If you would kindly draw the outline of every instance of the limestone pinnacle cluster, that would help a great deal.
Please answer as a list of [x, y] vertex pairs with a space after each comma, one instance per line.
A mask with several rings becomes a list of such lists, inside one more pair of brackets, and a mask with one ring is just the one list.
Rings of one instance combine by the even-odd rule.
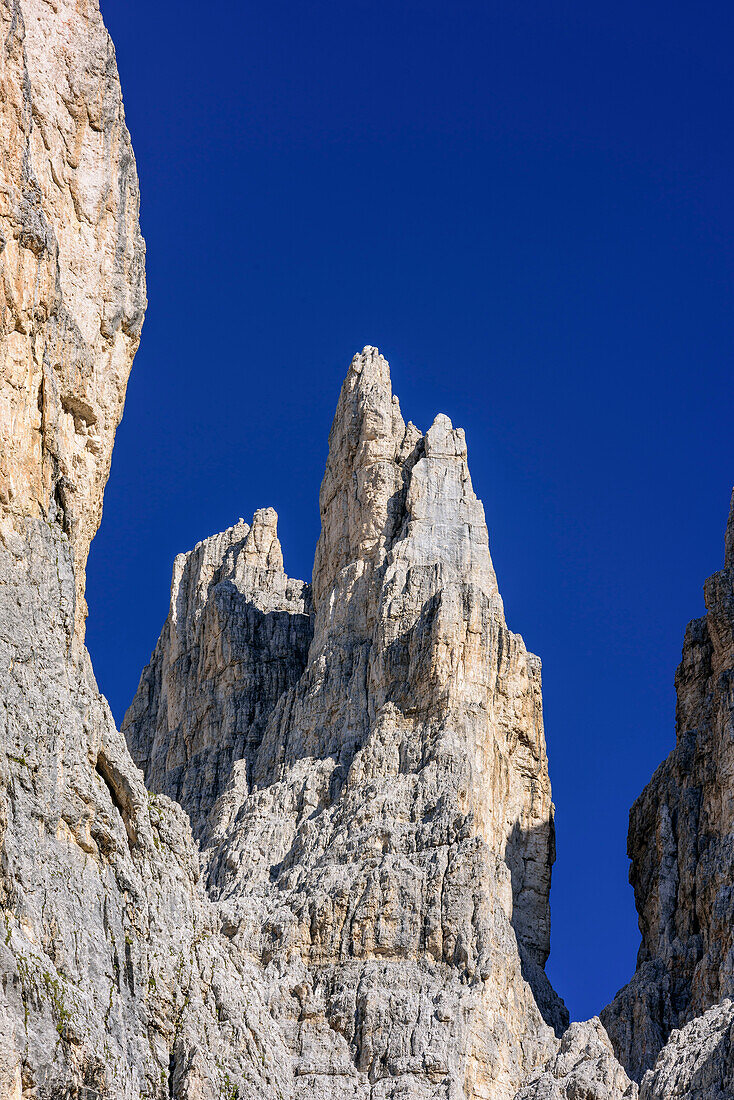
[[339, 398], [320, 497], [322, 528], [310, 587], [285, 577], [271, 510], [206, 541], [175, 563], [169, 618], [122, 727], [151, 788], [179, 795], [202, 842], [206, 881], [232, 944], [262, 967], [264, 984], [279, 988], [273, 1010], [293, 1052], [297, 1096], [512, 1096], [527, 1071], [553, 1049], [567, 1016], [542, 971], [550, 948], [548, 896], [554, 851], [553, 816], [543, 730], [539, 662], [507, 628], [490, 555], [484, 511], [471, 486], [463, 433], [440, 415], [425, 434], [403, 419], [384, 357], [370, 346], [353, 360]]
[[425, 433], [403, 418], [385, 359], [371, 346], [353, 358], [338, 400], [320, 498], [321, 528], [310, 584], [286, 577], [274, 510], [265, 508], [175, 559], [167, 621], [119, 732], [97, 687], [84, 643], [84, 575], [146, 303], [137, 178], [112, 46], [95, 0], [0, 0], [0, 549], [0, 1100], [730, 1100], [734, 1095], [732, 954], [733, 831], [734, 517], [727, 528], [725, 567], [706, 583], [707, 615], [689, 626], [678, 676], [677, 746], [632, 809], [629, 842], [642, 942], [636, 975], [598, 1019], [572, 1024], [543, 972], [550, 946], [549, 888], [556, 846], [542, 715], [540, 663], [507, 626], [490, 553], [484, 510], [471, 485], [464, 434], [440, 414]]

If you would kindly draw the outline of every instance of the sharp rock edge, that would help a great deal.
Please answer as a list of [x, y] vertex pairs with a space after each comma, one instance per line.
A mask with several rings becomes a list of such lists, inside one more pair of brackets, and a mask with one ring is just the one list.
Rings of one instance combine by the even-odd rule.
[[554, 850], [553, 816], [542, 722], [539, 662], [507, 628], [490, 555], [483, 507], [472, 490], [463, 433], [440, 415], [425, 435], [403, 419], [384, 357], [368, 346], [350, 364], [334, 418], [320, 500], [322, 526], [310, 587], [285, 577], [273, 510], [263, 510], [176, 559], [168, 619], [122, 728], [151, 788], [179, 797], [201, 841], [206, 881], [233, 946], [258, 964], [293, 1061], [294, 1096], [512, 1097], [523, 1079], [552, 1053], [568, 1016], [543, 974], [549, 947], [548, 897]]

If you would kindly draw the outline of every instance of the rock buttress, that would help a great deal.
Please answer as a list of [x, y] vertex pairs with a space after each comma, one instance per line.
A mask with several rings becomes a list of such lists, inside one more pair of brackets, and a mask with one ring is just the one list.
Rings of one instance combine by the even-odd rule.
[[704, 590], [707, 615], [688, 624], [676, 679], [676, 746], [657, 771], [630, 811], [628, 853], [642, 939], [635, 976], [601, 1015], [620, 1059], [638, 1079], [654, 1062], [673, 1029], [678, 1029], [734, 993], [734, 924], [732, 917], [734, 866], [734, 496], [726, 534], [724, 568], [707, 579]]

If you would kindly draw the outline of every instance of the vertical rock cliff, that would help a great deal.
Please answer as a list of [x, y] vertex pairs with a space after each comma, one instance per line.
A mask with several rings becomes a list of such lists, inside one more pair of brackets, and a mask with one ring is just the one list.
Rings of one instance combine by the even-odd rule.
[[128, 376], [139, 340], [145, 307], [144, 245], [138, 223], [139, 194], [135, 163], [125, 122], [113, 48], [96, 4], [51, 3], [29, 0], [1, 0], [0, 80], [3, 133], [0, 232], [2, 343], [0, 351], [3, 385], [0, 394], [0, 504], [5, 514], [54, 521], [69, 539], [75, 572], [77, 637], [82, 637], [85, 614], [84, 571], [90, 542], [100, 523], [103, 491], [109, 472], [114, 435], [122, 413]]
[[703, 588], [707, 614], [688, 625], [677, 675], [676, 747], [660, 766], [630, 812], [628, 852], [642, 939], [635, 976], [601, 1015], [621, 1060], [637, 1078], [652, 1066], [670, 1034], [724, 999], [734, 996], [734, 564], [734, 495], [726, 532], [724, 568], [709, 578]]
[[[471, 488], [463, 433], [440, 415], [425, 435], [403, 420], [385, 359], [368, 347], [350, 365], [334, 419], [321, 495], [322, 526], [310, 592], [284, 577], [279, 547], [265, 567], [275, 534], [272, 513], [257, 513], [250, 531], [242, 524], [206, 542], [175, 563], [170, 616], [123, 725], [150, 788], [181, 792], [197, 833], [204, 838], [209, 893], [219, 904], [228, 937], [244, 955], [258, 959], [266, 986], [280, 991], [273, 1011], [293, 1057], [296, 1096], [511, 1097], [527, 1072], [556, 1047], [549, 1023], [562, 1028], [566, 1014], [542, 972], [549, 948], [548, 894], [554, 853], [552, 807], [542, 722], [540, 663], [507, 628], [489, 551], [483, 508]], [[259, 530], [262, 549], [250, 551], [254, 569], [246, 575], [236, 564]]]
[[84, 645], [84, 569], [90, 540], [98, 526], [111, 449], [143, 317], [145, 289], [135, 166], [125, 123], [113, 48], [93, 0], [0, 0], [0, 120], [2, 132], [0, 211], [0, 821], [0, 1098], [203, 1098], [243, 1096], [288, 1096], [288, 1063], [251, 962], [239, 956], [219, 932], [220, 920], [202, 891], [198, 858], [184, 813], [165, 798], [150, 798], [96, 686]]

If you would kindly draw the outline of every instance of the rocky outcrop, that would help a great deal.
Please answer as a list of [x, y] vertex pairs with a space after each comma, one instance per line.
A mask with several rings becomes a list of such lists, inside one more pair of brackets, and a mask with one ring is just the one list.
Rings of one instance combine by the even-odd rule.
[[[566, 1014], [542, 972], [549, 948], [548, 894], [553, 857], [553, 816], [542, 723], [539, 662], [507, 628], [490, 556], [484, 512], [471, 487], [463, 433], [440, 415], [425, 435], [403, 420], [385, 361], [374, 348], [366, 348], [352, 363], [335, 414], [321, 496], [322, 529], [312, 578], [313, 635], [304, 672], [289, 686], [276, 676], [265, 691], [249, 670], [272, 660], [282, 637], [245, 632], [249, 606], [262, 600], [290, 633], [305, 626], [302, 588], [290, 588], [279, 568], [242, 584], [224, 616], [219, 609], [247, 533], [242, 526], [202, 545], [174, 568], [172, 612], [124, 725], [151, 787], [178, 784], [203, 713], [244, 716], [239, 724], [226, 718], [220, 757], [213, 723], [205, 752], [222, 767], [237, 755], [228, 787], [205, 820], [207, 800], [190, 799], [196, 829], [204, 839], [209, 894], [218, 902], [227, 934], [243, 955], [259, 960], [266, 986], [277, 979], [281, 999], [274, 1012], [294, 1058], [295, 1094], [304, 1097], [511, 1097], [526, 1074], [556, 1047], [550, 1024], [562, 1029]], [[235, 653], [246, 673], [229, 675], [225, 667]], [[191, 635], [173, 624], [191, 617], [200, 623]]]
[[676, 746], [631, 809], [628, 846], [642, 941], [635, 976], [601, 1015], [621, 1061], [638, 1080], [653, 1065], [671, 1033], [734, 992], [734, 925], [732, 921], [732, 892], [734, 888], [734, 558], [734, 497], [726, 534], [725, 566], [706, 581], [704, 592], [707, 614], [689, 625], [677, 674]]
[[691, 1021], [681, 1030], [673, 1030], [657, 1058], [654, 1067], [646, 1072], [639, 1086], [631, 1081], [615, 1057], [611, 1043], [598, 1017], [581, 1024], [572, 1024], [562, 1037], [558, 1051], [541, 1071], [532, 1074], [526, 1086], [517, 1093], [516, 1100], [639, 1100], [701, 1100], [731, 1100], [734, 1095], [734, 1006], [730, 1000], [726, 1000]]
[[242, 761], [250, 771], [268, 719], [280, 696], [299, 679], [305, 668], [312, 633], [309, 586], [289, 579], [284, 572], [275, 511], [266, 508], [255, 513], [251, 527], [243, 522], [197, 545], [190, 553], [179, 555], [174, 564], [169, 614], [149, 666], [144, 670], [138, 691], [122, 726], [134, 760], [145, 774], [147, 786], [178, 801], [188, 811], [196, 835], [203, 834], [211, 807], [230, 781], [234, 761]]
[[611, 1043], [598, 1017], [582, 1023], [573, 1023], [563, 1035], [557, 1052], [543, 1071], [535, 1075], [517, 1095], [516, 1100], [637, 1100], [638, 1088], [627, 1076], [615, 1057]]
[[645, 1074], [640, 1089], [640, 1100], [730, 1100], [734, 1095], [734, 1006], [730, 1000], [726, 1000], [688, 1023], [683, 1029], [672, 1032], [653, 1069]]
[[85, 619], [84, 572], [89, 544], [99, 524], [115, 431], [122, 413], [128, 375], [139, 340], [145, 306], [144, 246], [138, 223], [138, 181], [123, 110], [114, 52], [96, 3], [43, 3], [30, 0], [0, 0], [0, 107], [3, 135], [0, 200], [0, 506], [5, 514], [56, 521], [69, 538], [75, 567], [76, 637], [81, 639]]
[[145, 306], [143, 248], [137, 221], [137, 181], [122, 106], [113, 50], [95, 2], [4, 0], [0, 4], [0, 116], [3, 136], [0, 197], [2, 301], [0, 413], [0, 1073], [0, 1096], [13, 1100], [184, 1098], [289, 1096], [289, 1060], [271, 1016], [259, 970], [221, 935], [219, 915], [203, 893], [198, 856], [185, 814], [165, 797], [150, 797], [96, 686], [84, 644], [84, 567], [90, 540], [98, 524], [112, 444]]

